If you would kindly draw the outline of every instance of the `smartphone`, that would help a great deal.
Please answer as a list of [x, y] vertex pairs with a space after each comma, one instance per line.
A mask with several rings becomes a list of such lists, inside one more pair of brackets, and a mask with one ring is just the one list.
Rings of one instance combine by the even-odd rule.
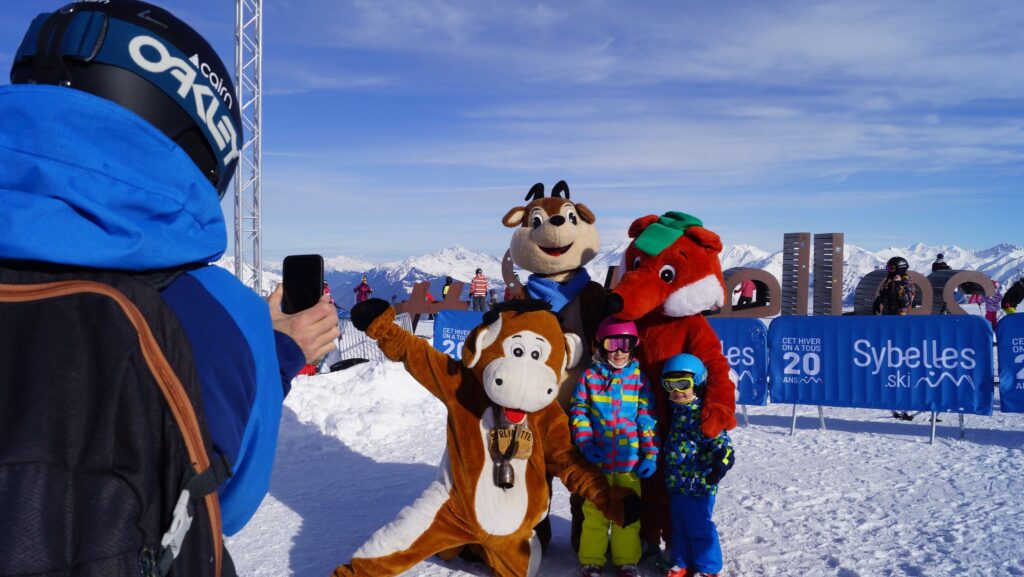
[[282, 302], [282, 311], [288, 314], [293, 314], [309, 308], [318, 302], [323, 293], [324, 263], [322, 256], [317, 254], [291, 255], [285, 257], [283, 264], [283, 280], [284, 292]]

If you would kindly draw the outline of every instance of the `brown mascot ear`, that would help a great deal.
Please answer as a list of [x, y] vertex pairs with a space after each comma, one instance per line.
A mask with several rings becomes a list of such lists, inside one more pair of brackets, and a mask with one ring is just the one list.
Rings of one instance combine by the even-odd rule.
[[631, 238], [636, 238], [651, 224], [658, 221], [660, 217], [656, 215], [646, 215], [648, 216], [641, 217], [635, 220], [630, 226], [628, 232], [628, 236]]
[[507, 212], [505, 216], [502, 219], [503, 225], [510, 228], [521, 226], [523, 218], [526, 212], [526, 207], [515, 207]]
[[692, 238], [701, 246], [719, 252], [722, 250], [722, 244], [719, 235], [711, 231], [699, 226], [691, 226], [686, 229], [685, 235]]
[[575, 206], [577, 213], [583, 221], [593, 225], [596, 221], [596, 217], [588, 207], [581, 203], [576, 203]]

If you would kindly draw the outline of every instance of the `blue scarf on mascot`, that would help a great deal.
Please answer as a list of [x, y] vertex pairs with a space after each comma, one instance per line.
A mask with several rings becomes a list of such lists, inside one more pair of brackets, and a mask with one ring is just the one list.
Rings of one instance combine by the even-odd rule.
[[558, 312], [578, 295], [591, 279], [586, 269], [581, 267], [567, 283], [560, 283], [536, 274], [530, 275], [525, 287], [529, 295], [534, 298], [544, 300], [550, 303], [552, 312]]

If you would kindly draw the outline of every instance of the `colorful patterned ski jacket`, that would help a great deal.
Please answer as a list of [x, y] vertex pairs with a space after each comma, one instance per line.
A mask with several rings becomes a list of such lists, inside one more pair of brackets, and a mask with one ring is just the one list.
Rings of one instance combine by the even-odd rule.
[[658, 451], [654, 401], [647, 380], [634, 359], [621, 369], [617, 369], [602, 361], [596, 361], [580, 376], [571, 400], [569, 416], [573, 441], [583, 452], [593, 444], [600, 448], [604, 457], [600, 467], [604, 473], [632, 472], [643, 458], [656, 459]]
[[873, 307], [875, 314], [890, 315], [907, 315], [912, 306], [916, 295], [916, 285], [910, 280], [909, 275], [894, 274], [884, 280], [880, 286], [879, 293], [874, 302]]
[[715, 495], [719, 485], [710, 485], [704, 481], [711, 468], [711, 453], [721, 447], [732, 448], [731, 440], [725, 430], [713, 439], [706, 438], [700, 430], [702, 400], [698, 397], [688, 405], [673, 403], [672, 416], [668, 437], [663, 446], [666, 484], [669, 493], [674, 493], [695, 496]]

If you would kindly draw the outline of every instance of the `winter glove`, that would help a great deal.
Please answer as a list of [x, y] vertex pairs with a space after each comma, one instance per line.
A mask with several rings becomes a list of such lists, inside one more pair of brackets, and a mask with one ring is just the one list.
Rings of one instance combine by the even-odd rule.
[[736, 426], [735, 414], [730, 412], [725, 408], [720, 405], [706, 402], [702, 410], [701, 417], [701, 430], [705, 437], [712, 439], [716, 437], [725, 430], [731, 429]]
[[360, 331], [365, 332], [376, 318], [382, 315], [390, 306], [386, 300], [377, 298], [372, 298], [357, 304], [352, 308], [350, 313], [352, 325]]
[[588, 461], [594, 464], [599, 465], [603, 463], [604, 458], [603, 451], [592, 442], [581, 448], [581, 452]]
[[642, 513], [642, 502], [640, 497], [634, 492], [633, 492], [623, 499], [623, 528], [639, 521]]
[[705, 477], [705, 482], [709, 485], [717, 485], [734, 464], [735, 458], [732, 448], [723, 446], [715, 449], [711, 454], [711, 464], [709, 473]]
[[641, 479], [646, 479], [653, 475], [657, 466], [656, 459], [652, 457], [647, 457], [637, 466], [636, 475]]

